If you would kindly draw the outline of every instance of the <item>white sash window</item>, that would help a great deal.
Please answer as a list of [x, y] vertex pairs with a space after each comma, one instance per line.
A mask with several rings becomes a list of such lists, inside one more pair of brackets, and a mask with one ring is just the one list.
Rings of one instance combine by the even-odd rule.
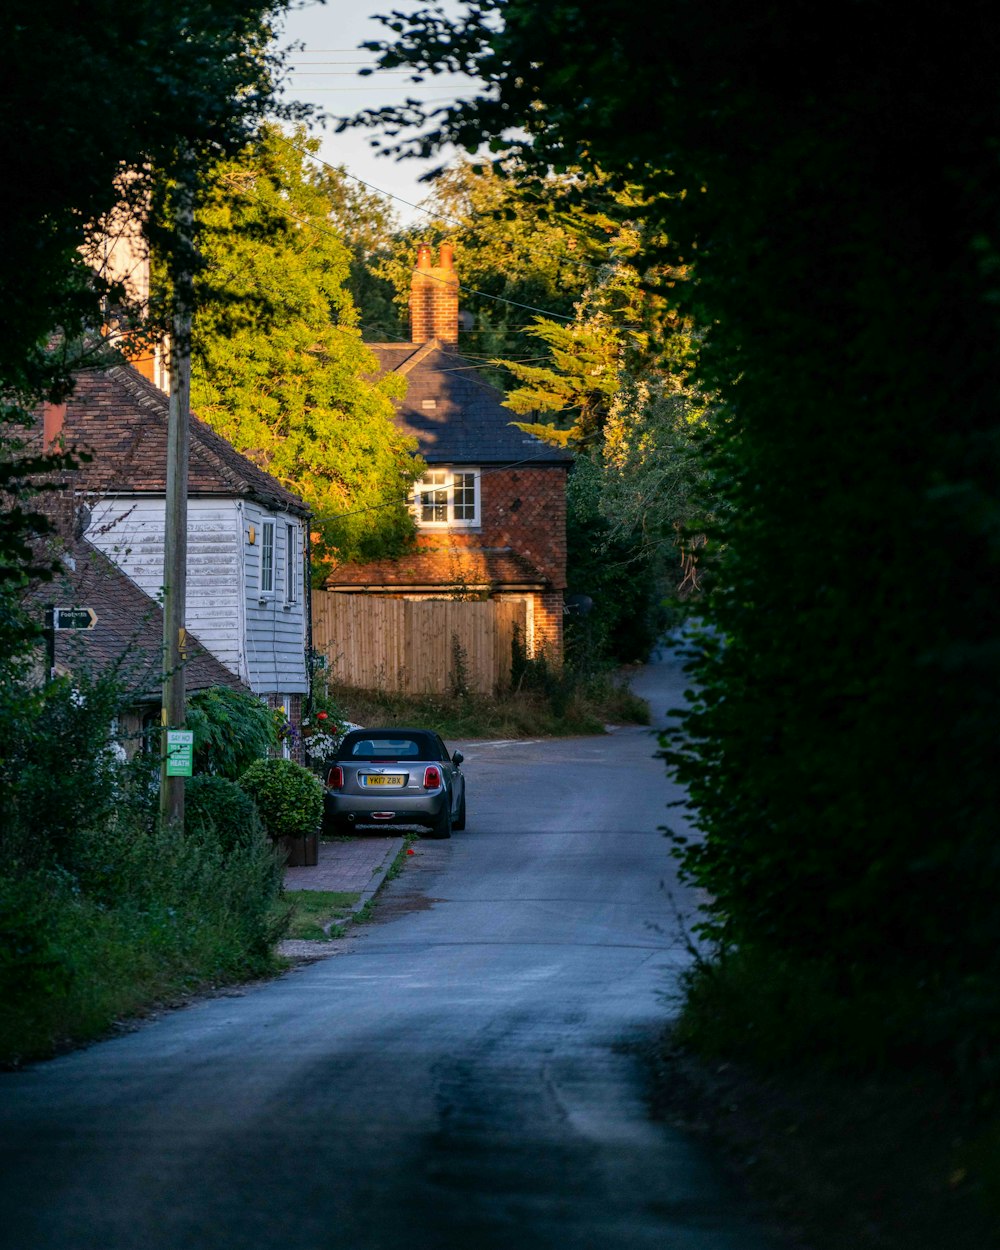
[[478, 469], [466, 468], [430, 469], [414, 486], [414, 513], [419, 528], [474, 528], [480, 525], [480, 473]]

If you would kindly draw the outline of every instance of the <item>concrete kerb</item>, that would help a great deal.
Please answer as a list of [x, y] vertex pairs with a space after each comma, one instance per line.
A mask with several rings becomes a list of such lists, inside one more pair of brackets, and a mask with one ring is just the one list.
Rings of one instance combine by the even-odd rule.
[[[405, 837], [390, 838], [390, 844], [382, 863], [373, 870], [373, 874], [370, 884], [362, 891], [358, 902], [349, 910], [352, 916], [361, 912], [379, 891], [389, 873], [406, 845], [407, 841]], [[338, 922], [331, 922], [331, 927]]]

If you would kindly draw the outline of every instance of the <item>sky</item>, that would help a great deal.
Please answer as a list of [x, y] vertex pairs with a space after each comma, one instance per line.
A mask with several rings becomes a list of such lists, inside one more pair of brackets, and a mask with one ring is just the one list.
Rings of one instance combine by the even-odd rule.
[[[367, 108], [403, 101], [409, 94], [423, 100], [446, 102], [469, 92], [470, 80], [457, 76], [441, 76], [418, 86], [407, 81], [408, 71], [386, 71], [366, 77], [357, 76], [362, 66], [374, 64], [374, 54], [357, 48], [365, 40], [386, 38], [387, 31], [367, 14], [397, 9], [408, 11], [423, 7], [415, 0], [408, 5], [404, 0], [360, 0], [330, 0], [325, 4], [310, 3], [286, 16], [281, 46], [297, 43], [303, 45], [289, 56], [288, 96], [318, 106], [325, 115], [342, 116]], [[375, 154], [369, 143], [374, 132], [358, 129], [338, 135], [330, 122], [321, 130], [314, 123], [313, 132], [323, 140], [319, 155], [328, 163], [345, 166], [351, 175], [396, 198], [392, 203], [403, 225], [426, 219], [415, 206], [428, 195], [428, 187], [417, 182], [421, 174], [442, 163], [442, 159], [397, 161]], [[444, 9], [454, 15], [462, 10], [457, 0], [445, 0]]]

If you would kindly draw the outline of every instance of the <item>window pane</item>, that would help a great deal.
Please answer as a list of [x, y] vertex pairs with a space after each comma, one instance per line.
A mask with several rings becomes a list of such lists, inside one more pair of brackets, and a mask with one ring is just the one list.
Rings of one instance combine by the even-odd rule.
[[260, 593], [273, 593], [274, 587], [274, 521], [267, 521], [262, 524], [261, 539]]
[[471, 473], [457, 473], [454, 478], [454, 520], [460, 520], [475, 521], [475, 475]]
[[[421, 501], [420, 518], [423, 523], [446, 523], [448, 519], [448, 494], [446, 485], [447, 475], [442, 471], [434, 471], [426, 474], [420, 481], [417, 487]], [[428, 488], [440, 487], [440, 489], [430, 489]]]
[[296, 595], [296, 556], [295, 525], [286, 522], [286, 562], [285, 585], [285, 603], [294, 603]]

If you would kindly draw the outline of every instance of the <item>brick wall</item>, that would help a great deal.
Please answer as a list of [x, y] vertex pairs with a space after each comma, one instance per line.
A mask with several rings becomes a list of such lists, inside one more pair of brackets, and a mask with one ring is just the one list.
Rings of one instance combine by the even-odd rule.
[[[526, 558], [551, 583], [554, 590], [563, 591], [566, 586], [566, 470], [560, 466], [485, 471], [481, 479], [481, 528], [477, 530], [447, 530], [447, 543], [457, 547], [509, 547]], [[422, 531], [417, 541], [429, 546], [441, 546], [441, 531]]]
[[561, 665], [563, 657], [563, 596], [561, 592], [534, 595], [534, 644], [533, 651], [536, 656], [544, 653], [551, 663]]
[[483, 535], [489, 546], [508, 546], [523, 555], [551, 582], [554, 589], [561, 591], [566, 585], [566, 471], [563, 467], [509, 468], [484, 474], [481, 480]]

